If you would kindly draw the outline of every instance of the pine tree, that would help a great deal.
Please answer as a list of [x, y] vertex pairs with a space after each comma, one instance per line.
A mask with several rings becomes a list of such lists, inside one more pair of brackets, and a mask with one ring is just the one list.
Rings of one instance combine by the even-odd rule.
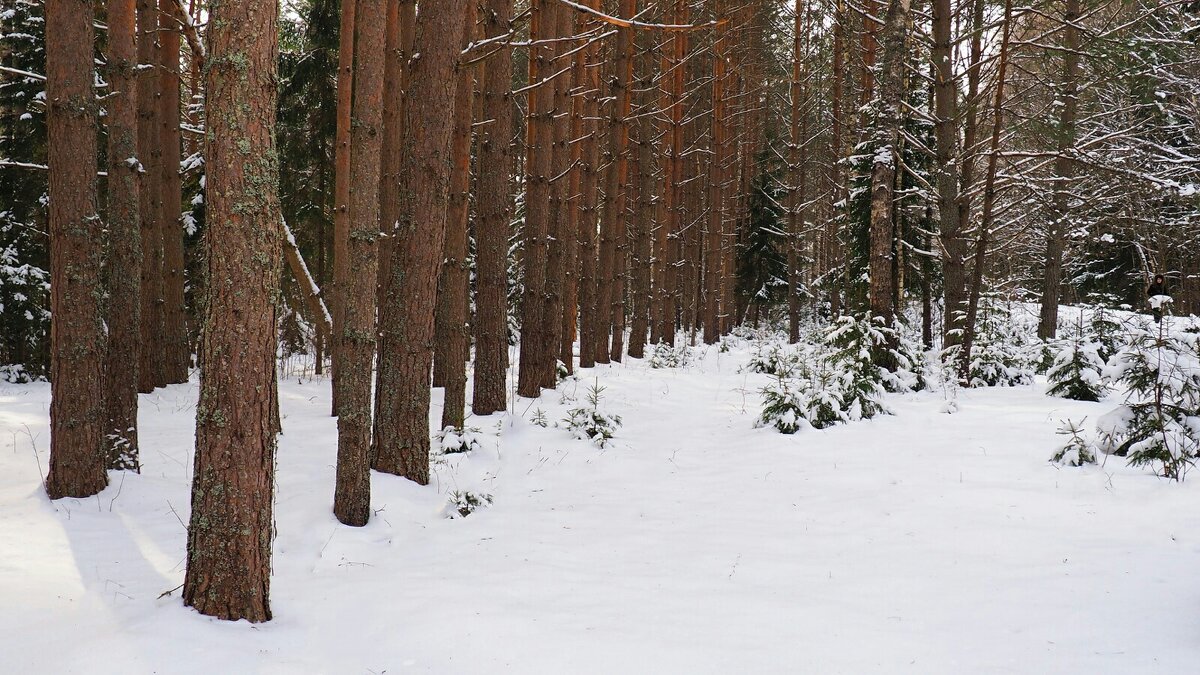
[[385, 292], [387, 303], [380, 311], [380, 351], [376, 390], [378, 414], [375, 423], [375, 469], [425, 484], [429, 483], [429, 378], [431, 366], [434, 310], [445, 230], [454, 99], [453, 75], [460, 56], [465, 0], [426, 0], [417, 16], [415, 51], [422, 56], [412, 64], [403, 128], [421, 132], [405, 133], [400, 172], [400, 206], [392, 266]]
[[272, 617], [269, 601], [276, 432], [275, 317], [282, 255], [277, 187], [279, 169], [274, 140], [277, 57], [277, 5], [256, 0], [227, 0], [211, 7], [208, 32], [209, 50], [206, 83], [208, 119], [223, 121], [206, 135], [208, 217], [204, 236], [208, 269], [200, 354], [200, 395], [196, 411], [196, 446], [183, 602], [204, 614], [227, 620], [267, 621]]
[[108, 300], [106, 321], [109, 338], [106, 359], [106, 412], [105, 445], [108, 468], [139, 470], [137, 430], [137, 366], [140, 360], [141, 342], [140, 326], [141, 236], [139, 218], [140, 167], [137, 161], [137, 111], [136, 14], [134, 0], [112, 0], [107, 5], [108, 80], [114, 94], [107, 102], [108, 162], [108, 203], [107, 280]]
[[[475, 414], [486, 415], [506, 408], [506, 374], [508, 362], [507, 254], [512, 206], [509, 189], [510, 143], [512, 131], [512, 103], [510, 95], [512, 75], [512, 52], [502, 48], [486, 60], [480, 87], [484, 118], [492, 121], [480, 127], [478, 143], [478, 165], [489, 169], [480, 171], [476, 189], [478, 217], [476, 231], [476, 312], [474, 324], [475, 354], [472, 409]], [[506, 33], [512, 12], [512, 0], [488, 0], [483, 17], [484, 39], [493, 39]]]
[[[375, 354], [376, 328], [377, 243], [379, 235], [379, 201], [383, 121], [385, 22], [373, 20], [356, 22], [354, 71], [353, 124], [351, 129], [350, 176], [351, 184], [349, 230], [345, 249], [348, 261], [353, 260], [354, 273], [346, 276], [343, 296], [341, 329], [335, 336], [338, 359], [337, 398], [338, 404], [338, 454], [334, 512], [341, 523], [356, 526], [366, 525], [370, 514], [370, 451], [372, 427], [371, 369]], [[356, 16], [377, 17], [384, 13], [384, 0], [356, 0]]]
[[106, 344], [101, 302], [102, 224], [97, 206], [97, 115], [93, 84], [93, 15], [91, 3], [85, 0], [47, 0], [45, 7], [46, 43], [46, 88], [49, 172], [51, 263], [51, 348], [50, 465], [45, 487], [51, 499], [92, 496], [107, 486], [106, 462], [103, 447], [105, 428], [103, 370]]

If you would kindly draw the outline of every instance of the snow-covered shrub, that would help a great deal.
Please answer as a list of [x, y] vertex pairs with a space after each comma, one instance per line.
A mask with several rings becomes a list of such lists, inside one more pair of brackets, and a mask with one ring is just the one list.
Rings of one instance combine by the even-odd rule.
[[550, 422], [546, 413], [543, 409], [537, 408], [532, 415], [530, 420], [531, 424], [544, 428], [548, 428]]
[[1051, 458], [1051, 462], [1062, 465], [1076, 467], [1096, 463], [1095, 443], [1087, 435], [1080, 423], [1066, 419], [1055, 433], [1070, 437], [1063, 445]]
[[556, 359], [555, 364], [555, 376], [556, 382], [561, 382], [568, 378], [571, 374], [568, 370], [566, 365], [561, 359]]
[[1123, 345], [1123, 336], [1125, 332], [1120, 324], [1113, 315], [1111, 311], [1101, 306], [1097, 306], [1093, 310], [1087, 328], [1088, 338], [1098, 345], [1098, 353], [1102, 361], [1107, 362]]
[[1170, 333], [1164, 323], [1154, 332], [1138, 331], [1129, 344], [1114, 356], [1105, 371], [1107, 376], [1125, 386], [1128, 394], [1124, 404], [1100, 418], [1097, 424], [1102, 451], [1126, 457], [1132, 466], [1155, 466], [1161, 475], [1180, 481], [1200, 453], [1200, 361], [1197, 357], [1197, 335]]
[[744, 368], [746, 372], [760, 373], [780, 377], [785, 377], [791, 375], [798, 365], [800, 356], [797, 351], [778, 341], [771, 341], [761, 345], [752, 352], [750, 359]]
[[876, 364], [873, 354], [877, 349], [887, 349], [889, 334], [879, 317], [869, 319], [865, 316], [844, 315], [832, 324], [825, 335], [825, 345], [830, 349], [826, 363], [834, 375], [840, 408], [846, 420], [853, 421], [889, 413], [882, 401], [886, 369]]
[[656, 369], [685, 367], [690, 361], [691, 353], [687, 344], [675, 347], [662, 342], [654, 344], [647, 362], [650, 368]]
[[481, 448], [481, 430], [473, 427], [466, 427], [462, 429], [452, 426], [448, 426], [435, 434], [435, 450], [441, 454], [456, 454], [467, 453]]
[[597, 446], [602, 448], [606, 446], [614, 436], [617, 427], [621, 425], [621, 420], [620, 416], [601, 411], [599, 406], [604, 388], [595, 383], [589, 390], [587, 397], [588, 405], [575, 408], [568, 411], [568, 415], [563, 421], [568, 431], [577, 439], [590, 441]]
[[968, 382], [971, 387], [1028, 385], [1032, 383], [1042, 345], [1031, 339], [1027, 326], [1017, 320], [1007, 306], [990, 297], [981, 301], [975, 339], [970, 355]]
[[445, 510], [446, 517], [453, 519], [466, 517], [478, 510], [492, 505], [494, 496], [484, 493], [477, 493], [464, 490], [450, 492]]
[[921, 346], [920, 336], [909, 329], [907, 324], [897, 322], [895, 348], [891, 353], [896, 370], [883, 373], [885, 390], [892, 392], [920, 391], [929, 387], [928, 372], [928, 365], [925, 353]]
[[1101, 344], [1080, 337], [1065, 340], [1061, 345], [1047, 374], [1050, 385], [1047, 393], [1052, 396], [1083, 401], [1099, 401], [1105, 395], [1105, 387], [1101, 377], [1105, 364], [1100, 355]]
[[774, 381], [762, 389], [764, 406], [755, 426], [774, 426], [780, 433], [792, 435], [799, 430], [807, 416], [801, 393], [785, 376], [777, 376]]

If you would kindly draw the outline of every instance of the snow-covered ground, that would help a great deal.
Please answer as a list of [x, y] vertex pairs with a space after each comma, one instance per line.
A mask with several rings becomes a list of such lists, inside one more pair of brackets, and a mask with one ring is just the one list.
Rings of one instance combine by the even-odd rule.
[[[471, 420], [483, 433], [481, 450], [440, 463], [428, 488], [378, 473], [373, 478], [373, 520], [361, 530], [338, 525], [331, 513], [336, 436], [327, 380], [283, 380], [272, 604], [275, 620], [259, 625], [213, 621], [182, 607], [176, 587], [182, 583], [196, 384], [179, 385], [141, 397], [142, 475], [112, 474], [112, 485], [95, 499], [48, 501], [39, 483], [47, 465], [49, 388], [46, 384], [0, 385], [0, 673], [760, 673], [1192, 673], [1200, 662], [1200, 497], [1195, 479], [1176, 485], [1110, 457], [1104, 466], [1073, 469], [1050, 465], [1059, 419], [1097, 416], [1116, 404], [1063, 401], [1043, 395], [1044, 382], [1026, 388], [959, 391], [959, 413], [947, 415], [939, 392], [890, 396], [894, 415], [790, 436], [753, 426], [766, 376], [738, 372], [748, 353], [708, 349], [699, 365], [656, 371], [637, 360], [596, 369], [533, 402], [519, 399], [515, 414]], [[612, 445], [601, 450], [554, 426], [596, 380], [606, 388], [600, 407], [624, 419]], [[456, 489], [494, 494], [494, 505], [463, 519], [445, 518], [447, 495]], [[551, 427], [531, 424], [540, 408]]]

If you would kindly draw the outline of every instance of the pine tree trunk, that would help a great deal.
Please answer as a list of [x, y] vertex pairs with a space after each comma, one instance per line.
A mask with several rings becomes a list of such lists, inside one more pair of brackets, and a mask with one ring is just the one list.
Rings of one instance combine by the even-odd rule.
[[183, 599], [200, 613], [228, 620], [268, 621], [271, 617], [269, 598], [276, 435], [271, 427], [277, 385], [274, 359], [276, 347], [275, 319], [282, 254], [277, 193], [278, 169], [274, 139], [277, 74], [277, 9], [275, 4], [249, 0], [225, 0], [211, 8], [208, 35], [210, 53], [206, 76], [208, 119], [223, 121], [206, 135], [207, 183], [207, 223], [204, 237], [208, 270], [200, 355], [200, 398], [197, 406], [196, 449]]
[[349, 269], [348, 256], [351, 178], [351, 141], [354, 45], [356, 0], [342, 0], [339, 30], [339, 50], [336, 100], [334, 213], [333, 222], [333, 282], [330, 297], [335, 340], [331, 346], [331, 374], [333, 383], [332, 414], [338, 416], [339, 406], [338, 400], [340, 369], [339, 336], [343, 330], [345, 291]]
[[[600, 227], [600, 249], [596, 304], [597, 321], [593, 347], [595, 363], [609, 363], [612, 354], [622, 352], [624, 316], [618, 317], [615, 308], [619, 306], [623, 308], [623, 282], [624, 262], [622, 258], [626, 250], [624, 227], [627, 195], [629, 122], [633, 58], [633, 31], [629, 28], [617, 28], [612, 84], [614, 100], [609, 119], [609, 134], [605, 178], [605, 198]], [[620, 0], [620, 15], [630, 17], [637, 13], [637, 0]], [[614, 346], [610, 353], [608, 338], [611, 334]]]
[[[158, 103], [160, 93], [158, 68], [141, 68], [137, 83], [138, 122], [137, 132], [138, 158], [142, 166], [142, 184], [139, 193], [139, 221], [142, 249], [142, 261], [140, 285], [141, 307], [140, 325], [141, 351], [138, 371], [139, 391], [147, 394], [165, 382], [165, 356], [163, 300], [164, 284], [161, 216], [162, 178], [161, 165], [163, 158], [160, 129], [161, 108]], [[156, 0], [137, 0], [137, 63], [152, 66], [159, 64], [159, 18]]]
[[386, 304], [380, 311], [380, 353], [376, 390], [378, 415], [375, 428], [375, 469], [428, 485], [430, 433], [429, 415], [434, 312], [444, 239], [449, 186], [450, 146], [454, 106], [454, 74], [461, 49], [463, 15], [467, 0], [424, 0], [416, 19], [414, 50], [421, 57], [411, 63], [403, 126], [422, 133], [405, 133], [400, 170], [399, 209], [392, 265], [385, 292]]
[[[596, 360], [596, 344], [599, 340], [599, 321], [597, 305], [597, 290], [599, 282], [599, 250], [597, 245], [598, 209], [600, 128], [598, 122], [600, 111], [600, 67], [602, 58], [599, 44], [593, 41], [581, 53], [584, 64], [576, 67], [585, 69], [585, 76], [575, 78], [583, 87], [583, 139], [580, 145], [581, 163], [580, 170], [579, 247], [580, 270], [579, 281], [579, 356], [581, 368], [594, 367]], [[581, 32], [590, 23], [581, 18], [576, 32]], [[588, 0], [587, 5], [594, 9], [600, 8], [599, 0]]]
[[[523, 234], [524, 282], [521, 309], [521, 331], [517, 394], [524, 397], [537, 398], [546, 382], [546, 317], [547, 307], [546, 284], [549, 255], [550, 187], [553, 147], [553, 85], [542, 81], [553, 72], [554, 45], [544, 42], [529, 49], [529, 87], [526, 144], [526, 181], [524, 230]], [[556, 3], [552, 0], [532, 0], [530, 22], [530, 41], [546, 40], [553, 34]]]
[[[704, 256], [705, 308], [703, 339], [706, 344], [715, 344], [720, 337], [721, 319], [724, 308], [722, 304], [723, 268], [724, 264], [722, 246], [724, 236], [725, 204], [725, 167], [727, 163], [727, 127], [725, 94], [727, 57], [726, 50], [726, 28], [719, 26], [716, 30], [715, 43], [713, 48], [711, 128], [710, 132], [711, 160], [708, 168], [709, 176], [708, 214]], [[714, 16], [724, 16], [725, 0], [713, 0]]]
[[93, 7], [87, 0], [47, 0], [45, 7], [46, 49], [46, 87], [50, 205], [49, 203], [51, 283], [51, 346], [50, 467], [45, 486], [50, 499], [92, 496], [107, 485], [106, 460], [103, 444], [105, 431], [104, 366], [106, 344], [101, 301], [104, 226], [97, 209], [97, 114], [93, 88]]
[[[570, 178], [575, 172], [571, 164], [571, 149], [569, 145], [571, 70], [566, 70], [555, 77], [552, 94], [553, 119], [550, 125], [552, 136], [551, 178], [545, 292], [546, 299], [541, 354], [544, 361], [542, 365], [542, 386], [551, 389], [556, 388], [558, 377], [557, 368], [563, 324], [564, 291], [567, 285], [567, 276], [573, 274], [574, 260], [568, 257], [567, 240], [574, 237], [568, 215]], [[566, 7], [552, 1], [547, 7], [553, 7], [550, 17], [553, 21], [553, 36], [560, 39], [570, 36], [572, 27], [571, 14]], [[556, 73], [566, 68], [565, 58], [571, 44], [564, 40], [556, 43], [550, 71]]]
[[162, 243], [163, 307], [163, 375], [162, 384], [187, 382], [191, 359], [191, 350], [186, 329], [183, 228], [181, 216], [182, 190], [180, 171], [181, 136], [180, 131], [180, 55], [181, 41], [177, 23], [173, 18], [176, 14], [176, 0], [159, 0], [161, 23], [159, 34], [161, 48], [159, 52], [159, 143], [162, 154], [161, 160], [160, 235]]
[[[485, 61], [481, 92], [484, 119], [493, 121], [479, 128], [477, 193], [476, 264], [477, 273], [475, 333], [475, 353], [472, 412], [478, 415], [485, 415], [506, 409], [506, 375], [508, 364], [507, 260], [511, 210], [509, 165], [513, 107], [511, 98], [512, 52], [508, 49], [500, 49]], [[512, 0], [488, 0], [483, 20], [485, 40], [507, 34], [512, 13]]]
[[1054, 218], [1048, 227], [1041, 299], [1038, 334], [1041, 339], [1051, 339], [1056, 336], [1058, 319], [1065, 233], [1068, 226], [1068, 208], [1070, 197], [1070, 184], [1074, 171], [1074, 164], [1069, 156], [1075, 144], [1078, 95], [1080, 31], [1077, 22], [1080, 12], [1080, 0], [1065, 0], [1063, 24], [1063, 68], [1062, 72], [1057, 140], [1058, 155], [1054, 165]]
[[[446, 234], [435, 321], [434, 383], [437, 387], [439, 370], [445, 392], [441, 426], [463, 428], [465, 416], [466, 363], [470, 348], [469, 300], [468, 221], [470, 180], [471, 136], [474, 106], [474, 67], [461, 65], [456, 75], [455, 116], [451, 144], [450, 200], [446, 220]], [[464, 48], [471, 42], [475, 27], [476, 1], [468, 0], [467, 10], [464, 14]]]
[[[679, 291], [678, 263], [681, 257], [682, 164], [683, 140], [683, 103], [684, 60], [687, 50], [687, 32], [674, 32], [670, 39], [670, 50], [663, 50], [660, 72], [667, 81], [662, 90], [660, 106], [665, 114], [663, 125], [664, 162], [662, 183], [661, 217], [655, 244], [656, 258], [655, 274], [657, 299], [659, 306], [657, 328], [652, 341], [674, 345]], [[666, 19], [667, 23], [683, 25], [690, 21], [687, 3], [682, 0], [673, 0], [673, 5]]]
[[[881, 39], [883, 49], [879, 74], [879, 97], [875, 105], [875, 152], [871, 172], [869, 294], [872, 317], [882, 317], [886, 326], [891, 327], [895, 320], [894, 291], [894, 188], [903, 115], [901, 109], [905, 97], [904, 80], [905, 51], [910, 0], [890, 0]], [[876, 354], [889, 369], [894, 367], [889, 354]]]
[[[386, 21], [356, 21], [350, 164], [350, 213], [345, 262], [352, 264], [354, 273], [347, 275], [344, 289], [341, 330], [335, 333], [336, 351], [340, 356], [336, 384], [338, 407], [338, 446], [334, 514], [342, 524], [361, 526], [367, 523], [370, 513], [371, 380], [376, 338], [377, 242], [379, 233], [381, 155], [382, 151]], [[386, 13], [385, 0], [356, 0], [355, 16], [377, 17]]]
[[654, 46], [657, 36], [648, 31], [639, 31], [635, 36], [637, 74], [634, 86], [636, 93], [636, 120], [632, 131], [637, 135], [631, 141], [630, 194], [636, 197], [629, 200], [630, 284], [629, 295], [630, 313], [629, 356], [643, 358], [648, 331], [653, 326], [658, 331], [660, 306], [652, 285], [651, 270], [657, 235], [662, 226], [656, 217], [656, 176], [653, 163], [655, 120], [648, 114], [656, 101], [653, 96], [655, 71]]
[[106, 323], [109, 331], [106, 360], [106, 409], [105, 446], [108, 469], [140, 471], [137, 429], [137, 375], [141, 349], [140, 304], [141, 235], [139, 221], [139, 193], [141, 180], [137, 164], [137, 93], [136, 14], [134, 0], [113, 0], [107, 4], [108, 39], [107, 76], [114, 95], [107, 100], [108, 162], [108, 208], [107, 279], [108, 300]]
[[802, 82], [806, 73], [804, 66], [806, 51], [802, 36], [807, 34], [808, 9], [806, 0], [794, 0], [794, 34], [792, 68], [790, 87], [791, 110], [788, 163], [789, 173], [788, 235], [787, 244], [788, 284], [787, 296], [789, 325], [789, 343], [799, 343], [800, 319], [799, 266], [801, 230], [803, 223], [801, 212], [805, 199], [805, 188], [806, 168], [800, 159], [801, 147], [804, 142], [802, 111]]
[[934, 71], [934, 123], [938, 218], [943, 271], [944, 313], [943, 341], [946, 348], [955, 345], [961, 341], [962, 319], [960, 313], [965, 299], [965, 279], [964, 260], [967, 249], [959, 213], [958, 173], [957, 92], [952, 59], [952, 26], [953, 14], [951, 0], [933, 0], [933, 41], [932, 56]]

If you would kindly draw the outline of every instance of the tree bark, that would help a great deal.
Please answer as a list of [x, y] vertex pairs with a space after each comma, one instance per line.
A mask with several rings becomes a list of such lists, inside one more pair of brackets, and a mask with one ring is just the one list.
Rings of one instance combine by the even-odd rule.
[[[628, 148], [633, 56], [633, 37], [631, 28], [618, 28], [611, 86], [614, 99], [609, 120], [607, 163], [605, 174], [605, 199], [600, 226], [600, 248], [596, 303], [596, 327], [593, 357], [595, 362], [606, 363], [610, 362], [609, 338], [612, 334], [616, 353], [622, 352], [623, 335], [617, 336], [615, 328], [619, 321], [614, 311], [618, 304], [623, 308], [623, 261], [619, 261], [625, 251], [624, 230], [628, 177]], [[637, 12], [637, 0], [620, 0], [621, 16], [634, 16]], [[624, 316], [620, 316], [619, 322], [623, 333]]]
[[[445, 389], [441, 427], [463, 428], [465, 417], [466, 362], [469, 358], [470, 344], [469, 304], [468, 218], [470, 181], [471, 135], [474, 106], [474, 67], [461, 63], [456, 76], [455, 114], [451, 145], [450, 201], [446, 219], [446, 233], [435, 322], [434, 383], [437, 387], [439, 370], [441, 384]], [[469, 45], [475, 29], [476, 0], [468, 0], [463, 26], [464, 48]]]
[[[576, 69], [584, 69], [584, 75], [575, 79], [582, 84], [583, 92], [582, 115], [584, 132], [580, 146], [581, 164], [580, 168], [579, 247], [580, 270], [579, 281], [579, 356], [581, 368], [594, 367], [599, 328], [597, 301], [597, 287], [599, 283], [599, 251], [597, 247], [599, 167], [600, 130], [598, 120], [600, 113], [600, 73], [601, 59], [599, 42], [592, 42], [577, 57]], [[588, 0], [587, 5], [593, 9], [599, 9], [599, 0]], [[578, 26], [583, 28], [589, 24], [581, 17]]]
[[422, 132], [405, 134], [400, 171], [399, 206], [392, 268], [385, 293], [386, 305], [380, 313], [380, 354], [376, 389], [377, 403], [375, 469], [428, 485], [430, 433], [429, 415], [434, 309], [444, 241], [449, 184], [450, 141], [454, 104], [454, 73], [461, 49], [463, 15], [467, 0], [425, 0], [416, 19], [414, 50], [421, 57], [411, 62], [403, 128]]
[[109, 331], [105, 369], [106, 377], [106, 411], [105, 446], [108, 469], [139, 471], [137, 412], [138, 367], [141, 353], [140, 306], [141, 237], [139, 220], [140, 176], [137, 161], [137, 90], [136, 15], [134, 0], [111, 0], [107, 5], [108, 40], [108, 80], [114, 95], [108, 99], [108, 206], [107, 277], [108, 302], [106, 323]]
[[348, 273], [349, 207], [351, 184], [351, 111], [353, 88], [353, 71], [356, 0], [340, 0], [341, 12], [339, 28], [339, 50], [336, 99], [334, 216], [333, 249], [333, 282], [330, 297], [335, 339], [331, 347], [331, 377], [333, 382], [332, 415], [338, 415], [339, 405], [338, 399], [340, 371], [339, 341], [336, 336], [342, 334], [344, 291]]
[[[353, 264], [354, 272], [345, 278], [341, 327], [335, 334], [335, 350], [340, 356], [336, 382], [338, 409], [338, 445], [334, 513], [341, 523], [353, 526], [366, 525], [370, 514], [371, 377], [376, 338], [377, 242], [379, 237], [380, 185], [383, 121], [386, 21], [356, 21], [350, 162], [350, 212], [345, 261]], [[385, 0], [356, 0], [355, 16], [378, 17], [386, 13]]]
[[191, 360], [191, 350], [186, 327], [183, 230], [181, 214], [182, 204], [182, 188], [180, 172], [181, 137], [180, 130], [180, 101], [181, 93], [180, 60], [181, 37], [178, 23], [173, 19], [177, 12], [176, 0], [159, 0], [160, 21], [159, 80], [159, 144], [161, 149], [160, 214], [159, 221], [163, 255], [162, 267], [163, 283], [162, 298], [163, 356], [163, 384], [187, 382]]
[[227, 620], [269, 621], [269, 593], [276, 435], [271, 425], [277, 387], [275, 318], [282, 253], [277, 193], [278, 165], [274, 138], [277, 77], [277, 5], [256, 0], [226, 0], [211, 7], [208, 35], [210, 51], [206, 76], [208, 119], [223, 121], [208, 127], [206, 141], [208, 210], [205, 237], [208, 269], [200, 354], [200, 394], [196, 416], [196, 448], [183, 601], [203, 614]]
[[[151, 67], [140, 70], [137, 87], [138, 119], [137, 136], [138, 156], [142, 172], [142, 183], [139, 195], [139, 223], [142, 248], [142, 261], [140, 285], [141, 305], [140, 322], [141, 350], [138, 374], [140, 392], [148, 393], [165, 383], [165, 347], [163, 331], [164, 317], [162, 304], [164, 288], [161, 216], [162, 178], [161, 165], [163, 157], [160, 132], [159, 67]], [[156, 0], [137, 0], [137, 59], [139, 64], [155, 66], [159, 63], [159, 18]]]
[[[480, 168], [477, 184], [476, 268], [477, 272], [475, 335], [475, 353], [472, 412], [478, 415], [485, 415], [506, 409], [506, 374], [508, 366], [508, 327], [507, 268], [511, 207], [509, 170], [513, 107], [510, 93], [512, 85], [512, 51], [501, 49], [485, 61], [481, 93], [483, 101], [483, 118], [492, 122], [479, 127], [478, 164]], [[483, 21], [485, 40], [508, 33], [513, 0], [487, 0]]]
[[[875, 155], [872, 162], [871, 178], [869, 288], [871, 317], [881, 317], [890, 328], [895, 323], [894, 286], [894, 189], [901, 128], [903, 121], [902, 106], [905, 95], [903, 71], [906, 59], [906, 41], [910, 0], [890, 0], [881, 38], [882, 51], [875, 116]], [[877, 354], [888, 368], [895, 367], [889, 354]]]
[[953, 65], [952, 28], [953, 13], [951, 0], [933, 0], [933, 41], [932, 56], [934, 72], [934, 126], [939, 237], [942, 257], [944, 303], [943, 339], [944, 348], [959, 344], [963, 322], [960, 314], [965, 298], [965, 279], [964, 260], [967, 250], [967, 244], [962, 231], [959, 209], [959, 184], [960, 172], [957, 127], [957, 90]]
[[533, 0], [529, 22], [531, 42], [544, 42], [529, 49], [528, 82], [534, 88], [529, 91], [526, 137], [526, 172], [525, 217], [523, 237], [524, 281], [521, 309], [521, 331], [517, 394], [524, 397], [536, 398], [547, 381], [546, 324], [547, 301], [546, 292], [547, 267], [549, 259], [550, 182], [552, 166], [553, 118], [553, 85], [542, 81], [553, 73], [553, 45], [543, 41], [554, 34], [556, 2], [552, 0]]
[[[544, 361], [542, 368], [542, 387], [554, 389], [558, 380], [557, 363], [561, 354], [561, 338], [564, 329], [563, 324], [564, 291], [568, 285], [567, 276], [573, 276], [574, 258], [567, 254], [574, 252], [566, 241], [575, 237], [568, 214], [570, 180], [575, 171], [571, 163], [570, 130], [570, 97], [572, 69], [557, 75], [553, 83], [552, 102], [552, 120], [549, 126], [552, 134], [550, 201], [547, 252], [547, 275], [545, 285], [546, 302], [544, 311], [541, 354]], [[556, 43], [551, 70], [558, 71], [566, 68], [564, 61], [571, 44], [564, 39], [570, 36], [573, 23], [567, 7], [551, 1], [554, 38], [562, 40]]]
[[103, 443], [105, 428], [104, 381], [105, 335], [103, 322], [101, 265], [103, 258], [102, 234], [104, 227], [97, 210], [97, 115], [93, 87], [93, 6], [88, 0], [48, 0], [45, 4], [47, 129], [48, 133], [50, 253], [51, 275], [51, 346], [50, 465], [45, 487], [50, 498], [91, 496], [104, 489], [108, 481]]
[[[705, 243], [704, 277], [705, 281], [705, 310], [703, 338], [706, 344], [714, 344], [720, 339], [721, 315], [727, 310], [723, 305], [722, 293], [724, 268], [722, 245], [725, 225], [725, 166], [728, 162], [726, 103], [725, 99], [727, 55], [726, 31], [725, 27], [717, 27], [713, 55], [712, 104], [710, 137], [711, 149], [711, 162], [708, 167], [709, 175], [708, 216]], [[725, 0], [714, 0], [714, 16], [724, 16]]]

